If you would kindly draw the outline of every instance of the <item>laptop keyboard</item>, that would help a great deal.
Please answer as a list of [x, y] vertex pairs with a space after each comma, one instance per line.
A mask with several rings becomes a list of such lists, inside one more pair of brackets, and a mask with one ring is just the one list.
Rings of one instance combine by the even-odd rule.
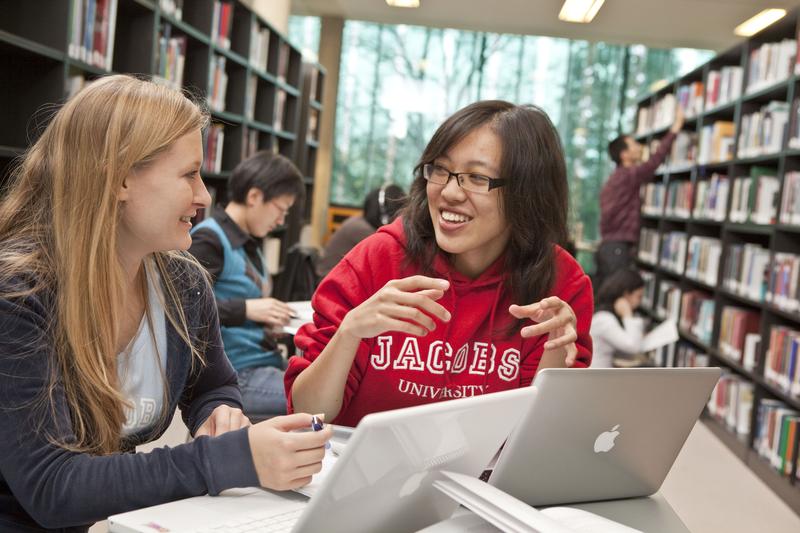
[[255, 513], [233, 518], [223, 524], [219, 524], [211, 528], [202, 530], [198, 533], [274, 533], [289, 532], [300, 516], [305, 507], [301, 507], [284, 513], [277, 514], [273, 511], [265, 513]]

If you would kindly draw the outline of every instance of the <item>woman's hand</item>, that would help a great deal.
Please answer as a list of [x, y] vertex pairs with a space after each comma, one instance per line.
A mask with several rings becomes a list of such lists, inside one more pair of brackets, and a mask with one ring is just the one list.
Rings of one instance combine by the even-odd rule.
[[241, 409], [235, 408], [225, 405], [220, 405], [212, 411], [211, 415], [207, 418], [195, 433], [195, 437], [206, 436], [214, 437], [230, 431], [246, 427], [251, 425], [250, 421], [243, 413]]
[[527, 318], [538, 323], [535, 325], [523, 327], [520, 333], [523, 338], [527, 338], [545, 334], [549, 334], [549, 339], [544, 345], [545, 352], [563, 348], [566, 352], [565, 360], [566, 366], [571, 367], [575, 362], [577, 355], [577, 333], [576, 329], [577, 319], [571, 307], [559, 298], [554, 296], [543, 299], [539, 302], [523, 306], [512, 304], [508, 310], [515, 318], [522, 319]]
[[311, 414], [298, 413], [293, 415], [275, 417], [250, 427], [248, 434], [252, 458], [258, 477], [259, 483], [262, 487], [277, 490], [287, 490], [299, 488], [310, 483], [313, 475], [320, 472], [325, 451], [324, 445], [332, 436], [332, 427], [327, 425], [320, 431], [297, 432], [293, 430], [311, 429]]
[[339, 330], [349, 337], [358, 339], [371, 338], [388, 331], [396, 331], [417, 336], [424, 336], [437, 327], [431, 315], [445, 322], [450, 321], [450, 313], [435, 301], [442, 297], [449, 286], [449, 281], [417, 275], [388, 282], [372, 296], [357, 307], [348, 312], [342, 322]]
[[289, 305], [274, 298], [258, 298], [245, 300], [245, 310], [246, 318], [252, 321], [280, 328], [287, 325], [295, 313]]
[[617, 315], [624, 319], [633, 316], [633, 310], [631, 305], [628, 299], [624, 297], [618, 297], [614, 303], [614, 309]]

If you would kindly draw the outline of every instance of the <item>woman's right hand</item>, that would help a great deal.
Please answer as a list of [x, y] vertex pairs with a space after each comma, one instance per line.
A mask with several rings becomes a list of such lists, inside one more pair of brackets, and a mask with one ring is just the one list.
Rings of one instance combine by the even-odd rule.
[[245, 310], [246, 318], [252, 321], [277, 327], [287, 326], [295, 312], [291, 308], [288, 304], [274, 298], [258, 298], [245, 300]]
[[633, 316], [633, 310], [631, 305], [629, 301], [624, 297], [618, 297], [614, 304], [614, 309], [617, 314], [622, 318], [628, 318]]
[[341, 324], [339, 331], [352, 338], [358, 339], [371, 338], [388, 331], [395, 331], [417, 336], [424, 336], [437, 327], [431, 315], [445, 322], [451, 319], [450, 313], [436, 301], [442, 297], [450, 285], [447, 280], [417, 275], [390, 281], [363, 303], [347, 313]]
[[298, 488], [310, 483], [313, 475], [320, 472], [325, 451], [324, 445], [332, 436], [332, 427], [327, 425], [320, 431], [297, 432], [293, 430], [311, 429], [311, 414], [298, 413], [293, 415], [275, 417], [249, 427], [248, 434], [252, 458], [258, 477], [259, 483], [262, 487], [274, 490], [289, 490]]

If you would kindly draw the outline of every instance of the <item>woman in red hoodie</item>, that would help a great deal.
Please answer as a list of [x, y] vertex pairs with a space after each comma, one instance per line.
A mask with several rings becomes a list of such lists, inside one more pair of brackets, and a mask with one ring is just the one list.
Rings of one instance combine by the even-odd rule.
[[438, 128], [422, 154], [403, 216], [360, 243], [327, 276], [313, 296], [314, 323], [303, 326], [294, 339], [301, 355], [290, 360], [285, 379], [290, 411], [323, 412], [332, 423], [355, 426], [367, 413], [493, 392], [530, 385], [538, 368], [557, 366], [587, 367], [591, 359], [590, 323], [593, 310], [591, 282], [574, 259], [557, 244], [567, 241], [568, 188], [563, 151], [556, 130], [542, 109], [499, 101], [481, 101], [457, 111]]

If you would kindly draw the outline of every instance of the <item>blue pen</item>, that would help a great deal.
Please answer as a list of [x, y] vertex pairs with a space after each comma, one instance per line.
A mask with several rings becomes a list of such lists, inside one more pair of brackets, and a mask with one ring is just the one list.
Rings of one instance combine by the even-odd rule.
[[[313, 431], [320, 431], [324, 428], [324, 424], [320, 418], [313, 414], [311, 425]], [[325, 449], [330, 449], [330, 442], [326, 441], [325, 444]]]

